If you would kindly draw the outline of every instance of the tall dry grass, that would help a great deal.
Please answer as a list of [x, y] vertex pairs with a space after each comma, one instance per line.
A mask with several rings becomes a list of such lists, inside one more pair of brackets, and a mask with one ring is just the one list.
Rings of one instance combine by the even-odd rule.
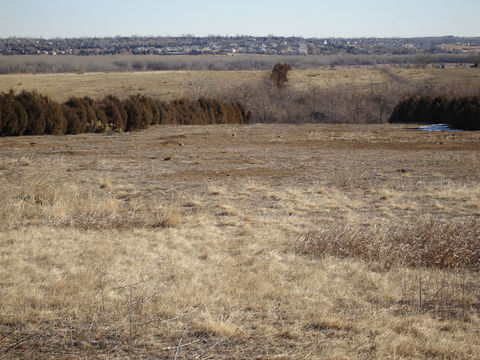
[[433, 220], [420, 222], [407, 226], [381, 227], [370, 229], [362, 229], [356, 226], [336, 225], [324, 228], [319, 231], [307, 233], [297, 246], [301, 253], [317, 256], [331, 255], [341, 257], [357, 257], [364, 260], [377, 262], [386, 267], [390, 267], [394, 265], [448, 269], [462, 268], [476, 271], [480, 270], [480, 224], [475, 220], [469, 220], [465, 222], [453, 222], [449, 223]]
[[[399, 75], [388, 68], [375, 68], [370, 70], [371, 76], [370, 80], [365, 81], [360, 74], [345, 83], [341, 83], [342, 75], [348, 78], [348, 74], [338, 75], [338, 82], [325, 87], [325, 83], [312, 83], [302, 87], [290, 80], [285, 87], [279, 88], [273, 86], [269, 78], [261, 79], [254, 81], [242, 81], [226, 89], [205, 89], [208, 93], [230, 101], [241, 101], [246, 107], [252, 111], [254, 121], [266, 123], [340, 123], [355, 124], [386, 123], [399, 101], [409, 96], [418, 96], [427, 95], [432, 97], [441, 96], [456, 97], [480, 95], [478, 84], [462, 78], [450, 77], [423, 79], [408, 78], [405, 74]], [[382, 72], [384, 77], [380, 82], [376, 76]], [[424, 71], [424, 75], [432, 76], [428, 71]], [[306, 75], [315, 77], [320, 74], [312, 74]], [[290, 73], [296, 72], [294, 67]]]
[[402, 299], [398, 301], [403, 313], [420, 312], [427, 312], [440, 317], [464, 317], [468, 319], [470, 315], [480, 312], [480, 285], [479, 281], [480, 261], [480, 228], [478, 222], [473, 220], [460, 223], [447, 223], [436, 220], [421, 221], [414, 225], [367, 229], [357, 226], [333, 225], [314, 232], [309, 232], [293, 245], [299, 253], [312, 257], [333, 256], [343, 258], [356, 258], [375, 264], [381, 268], [397, 270], [401, 275]]
[[59, 174], [49, 169], [42, 169], [30, 172], [17, 183], [9, 184], [4, 184], [0, 190], [0, 201], [3, 205], [0, 209], [0, 230], [4, 231], [31, 226], [71, 227], [83, 230], [122, 229], [130, 229], [146, 227], [152, 228], [178, 226], [181, 220], [181, 212], [174, 200], [164, 204], [155, 198], [148, 202], [136, 201], [127, 202], [117, 197], [115, 189], [110, 186], [105, 186], [105, 180], [101, 181], [98, 186], [84, 185], [73, 182], [63, 182], [58, 180]]

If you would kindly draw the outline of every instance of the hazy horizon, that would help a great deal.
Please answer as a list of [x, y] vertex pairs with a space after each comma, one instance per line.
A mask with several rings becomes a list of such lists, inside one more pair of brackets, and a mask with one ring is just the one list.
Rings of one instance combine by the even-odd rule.
[[404, 39], [427, 38], [445, 38], [449, 37], [470, 39], [471, 38], [479, 38], [480, 35], [475, 35], [469, 36], [449, 34], [439, 35], [400, 36], [321, 36], [312, 36], [292, 35], [262, 34], [261, 35], [255, 34], [209, 34], [205, 35], [185, 34], [161, 35], [137, 34], [129, 34], [120, 35], [99, 35], [77, 36], [53, 36], [49, 37], [43, 36], [34, 36], [28, 35], [24, 36], [14, 35], [4, 37], [0, 36], [0, 39], [18, 38], [19, 39], [42, 39], [47, 40], [64, 39], [101, 38], [112, 38], [119, 37], [126, 38], [143, 37], [148, 38], [152, 37], [157, 38], [168, 37], [173, 38], [190, 37], [197, 38], [220, 37], [228, 38], [243, 37], [252, 37], [256, 38], [265, 37], [274, 37], [283, 38], [293, 37], [307, 39], [388, 39]]
[[281, 36], [354, 38], [429, 37], [445, 36], [472, 37], [480, 36], [476, 18], [480, 11], [480, 1], [460, 0], [454, 3], [441, 0], [412, 1], [406, 0], [400, 3], [393, 1], [366, 0], [361, 3], [353, 0], [340, 0], [334, 3], [324, 1], [300, 0], [294, 3], [281, 0], [254, 1], [248, 0], [232, 3], [216, 0], [207, 0], [200, 2], [189, 0], [181, 0], [171, 3], [149, 0], [138, 0], [134, 2], [123, 0], [89, 0], [79, 3], [56, 0], [35, 1], [31, 0], [21, 0], [0, 5], [0, 38], [16, 37], [49, 38], [138, 36], [174, 36], [191, 35], [200, 37], [212, 35], [221, 36], [247, 35], [252, 36]]

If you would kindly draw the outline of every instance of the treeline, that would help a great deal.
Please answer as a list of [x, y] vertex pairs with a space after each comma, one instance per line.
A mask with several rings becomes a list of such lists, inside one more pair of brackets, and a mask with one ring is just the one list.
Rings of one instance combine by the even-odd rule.
[[17, 95], [13, 90], [9, 92], [0, 94], [0, 136], [40, 135], [47, 134], [57, 135], [68, 134], [76, 134], [90, 132], [130, 131], [147, 128], [151, 125], [161, 124], [198, 125], [231, 123], [236, 124], [249, 123], [251, 115], [240, 102], [227, 102], [216, 99], [201, 98], [197, 100], [181, 99], [168, 102], [155, 99], [141, 95], [134, 95], [122, 100], [114, 96], [110, 95], [100, 100], [94, 100], [89, 97], [78, 98], [72, 97], [62, 104], [34, 91], [23, 91]]
[[38, 55], [24, 55], [0, 56], [0, 74], [23, 73], [57, 73], [80, 72], [104, 72], [113, 71], [123, 72], [134, 71], [215, 70], [271, 70], [276, 63], [288, 63], [295, 69], [319, 69], [338, 66], [372, 66], [384, 64], [390, 64], [400, 67], [423, 67], [433, 63], [452, 63], [465, 64], [469, 66], [480, 60], [478, 55], [465, 54], [413, 55], [314, 55], [308, 56], [286, 55], [245, 55], [241, 54], [236, 56], [213, 55], [200, 55], [196, 56], [174, 55], [165, 56], [151, 55], [121, 55], [87, 56], [64, 55], [60, 56]]
[[420, 97], [412, 96], [401, 101], [394, 109], [389, 119], [389, 123], [422, 123], [427, 124], [444, 123], [455, 129], [470, 130], [480, 130], [480, 96], [470, 96], [447, 98], [443, 96], [433, 97], [425, 95]]

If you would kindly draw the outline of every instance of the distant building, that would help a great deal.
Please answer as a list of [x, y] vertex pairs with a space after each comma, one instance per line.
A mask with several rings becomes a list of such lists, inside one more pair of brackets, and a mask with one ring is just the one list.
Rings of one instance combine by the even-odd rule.
[[308, 47], [306, 42], [302, 43], [300, 43], [298, 50], [299, 54], [304, 55], [308, 55]]

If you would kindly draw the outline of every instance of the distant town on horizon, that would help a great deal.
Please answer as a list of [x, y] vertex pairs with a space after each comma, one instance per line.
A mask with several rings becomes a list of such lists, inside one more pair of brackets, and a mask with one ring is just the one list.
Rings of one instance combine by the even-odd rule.
[[390, 37], [381, 38], [377, 37], [342, 38], [313, 38], [274, 36], [210, 36], [198, 37], [191, 35], [183, 36], [125, 36], [103, 37], [59, 38], [38, 38], [12, 37], [0, 39], [0, 55], [109, 55], [118, 54], [151, 55], [252, 54], [279, 55], [333, 55], [346, 54], [385, 55], [433, 54], [465, 54], [480, 55], [480, 37], [473, 37], [441, 36], [404, 38]]

